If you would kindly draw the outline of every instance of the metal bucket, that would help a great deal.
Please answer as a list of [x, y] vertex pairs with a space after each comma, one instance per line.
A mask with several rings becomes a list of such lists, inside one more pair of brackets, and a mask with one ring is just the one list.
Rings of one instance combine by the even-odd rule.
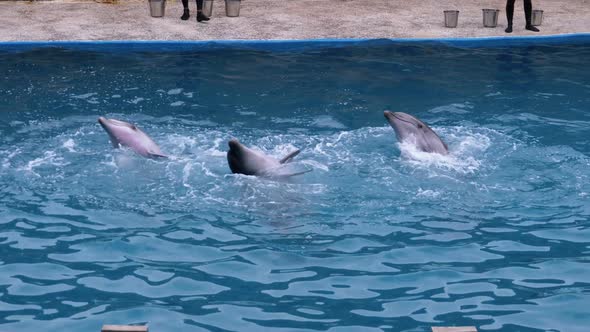
[[166, 0], [148, 0], [149, 3], [150, 13], [152, 17], [162, 17], [166, 14], [165, 13]]
[[532, 13], [532, 17], [531, 24], [534, 26], [541, 26], [543, 17], [543, 10], [533, 10]]
[[493, 28], [497, 27], [498, 18], [499, 14], [499, 10], [495, 9], [483, 9], [483, 26], [486, 27]]
[[458, 23], [458, 19], [459, 11], [455, 10], [445, 10], [444, 13], [444, 17], [445, 27], [450, 28], [456, 28]]
[[213, 4], [213, 0], [204, 0], [203, 9], [203, 14], [208, 17], [211, 17], [212, 15]]
[[226, 14], [229, 17], [235, 17], [239, 16], [240, 6], [240, 0], [225, 0], [225, 4]]

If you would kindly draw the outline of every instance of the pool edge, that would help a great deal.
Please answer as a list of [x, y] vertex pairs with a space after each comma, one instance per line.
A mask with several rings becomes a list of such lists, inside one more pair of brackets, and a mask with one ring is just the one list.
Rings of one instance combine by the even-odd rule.
[[369, 38], [329, 39], [260, 40], [196, 40], [192, 41], [178, 40], [106, 40], [96, 41], [92, 40], [76, 41], [0, 41], [0, 51], [24, 51], [38, 48], [55, 47], [78, 50], [101, 51], [172, 51], [195, 50], [226, 49], [230, 48], [239, 49], [247, 49], [269, 51], [292, 51], [352, 46], [359, 45], [368, 46], [428, 44], [435, 44], [456, 47], [472, 48], [481, 47], [516, 47], [542, 45], [585, 44], [590, 44], [590, 32], [584, 33], [535, 36], [515, 36], [505, 37], [501, 36], [456, 38], [387, 38], [373, 39]]

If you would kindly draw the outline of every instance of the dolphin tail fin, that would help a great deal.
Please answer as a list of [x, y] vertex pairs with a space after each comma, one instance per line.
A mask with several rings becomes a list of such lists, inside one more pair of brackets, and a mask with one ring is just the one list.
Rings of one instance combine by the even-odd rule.
[[284, 164], [289, 162], [293, 160], [292, 159], [298, 155], [301, 151], [302, 150], [298, 149], [290, 153], [283, 158], [279, 161], [282, 164]]

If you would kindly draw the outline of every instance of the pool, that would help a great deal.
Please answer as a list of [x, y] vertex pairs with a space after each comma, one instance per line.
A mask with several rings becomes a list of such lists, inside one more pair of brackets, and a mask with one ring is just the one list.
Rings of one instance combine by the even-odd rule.
[[[456, 43], [375, 41], [278, 44], [139, 43], [4, 45], [0, 52], [0, 189], [0, 331], [99, 331], [102, 324], [149, 324], [151, 331], [430, 331], [431, 326], [473, 325], [482, 331], [586, 331], [590, 320], [590, 96], [590, 42], [572, 42], [565, 37], [560, 43], [512, 39]], [[296, 166], [313, 171], [283, 182], [231, 174], [226, 161], [227, 142], [232, 136], [277, 158], [299, 147]], [[434, 128], [452, 151], [448, 156], [425, 154], [398, 142], [382, 114], [385, 109], [413, 114]], [[150, 135], [171, 158], [164, 160], [145, 159], [124, 150], [113, 150], [97, 119], [100, 115], [132, 122]]]

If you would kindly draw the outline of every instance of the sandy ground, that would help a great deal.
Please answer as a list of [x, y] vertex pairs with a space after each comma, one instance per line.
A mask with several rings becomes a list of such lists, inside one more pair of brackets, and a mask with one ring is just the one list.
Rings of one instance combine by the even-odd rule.
[[[505, 36], [505, 0], [243, 0], [239, 17], [225, 17], [225, 1], [214, 0], [212, 20], [207, 23], [197, 23], [194, 18], [195, 2], [191, 0], [190, 6], [192, 15], [190, 21], [181, 21], [182, 6], [179, 0], [167, 0], [166, 17], [153, 19], [149, 14], [148, 2], [144, 0], [119, 0], [119, 4], [107, 4], [85, 1], [62, 0], [53, 2], [0, 1], [0, 41], [79, 40], [202, 40], [355, 38], [466, 37]], [[590, 0], [533, 0], [534, 9], [544, 9], [544, 18], [540, 33], [524, 31], [524, 17], [522, 0], [516, 3], [513, 35], [545, 35], [590, 32]], [[482, 8], [493, 8], [501, 10], [497, 28], [484, 28], [482, 24]], [[460, 10], [459, 25], [456, 29], [444, 27], [442, 12], [447, 9]]]

